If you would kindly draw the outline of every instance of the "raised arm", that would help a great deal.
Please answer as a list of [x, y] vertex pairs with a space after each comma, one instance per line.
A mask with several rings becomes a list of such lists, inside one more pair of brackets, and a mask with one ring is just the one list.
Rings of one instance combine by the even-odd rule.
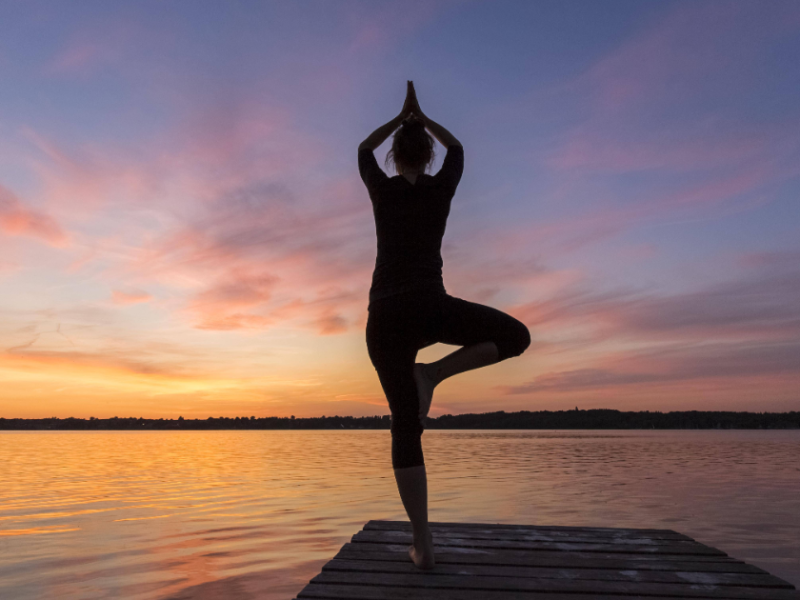
[[455, 145], [462, 146], [461, 142], [445, 128], [423, 114], [420, 113], [420, 117], [424, 122], [426, 127], [437, 140], [444, 146], [448, 148]]
[[412, 81], [408, 81], [407, 104], [411, 113], [416, 115], [423, 120], [425, 126], [438, 141], [444, 146], [448, 148], [453, 145], [461, 146], [460, 141], [445, 128], [428, 117], [421, 110]]
[[407, 115], [402, 112], [400, 114], [385, 124], [378, 128], [372, 133], [360, 144], [358, 149], [359, 151], [366, 148], [373, 150], [378, 147], [399, 127], [403, 120]]

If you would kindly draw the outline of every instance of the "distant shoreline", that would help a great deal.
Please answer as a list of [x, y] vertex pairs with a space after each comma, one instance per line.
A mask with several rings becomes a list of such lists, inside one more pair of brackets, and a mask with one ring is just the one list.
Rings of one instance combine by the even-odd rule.
[[[447, 415], [427, 419], [425, 429], [520, 429], [524, 430], [591, 429], [628, 429], [632, 430], [669, 429], [800, 429], [800, 412], [771, 413], [716, 411], [684, 411], [662, 412], [654, 411], [626, 412], [610, 409], [540, 411], [496, 412], [475, 414]], [[313, 429], [390, 429], [391, 420], [389, 415], [367, 417], [329, 416], [300, 418], [290, 417], [209, 417], [205, 419], [148, 419], [136, 417], [100, 419], [96, 418], [46, 418], [42, 419], [0, 418], [0, 430], [194, 430], [239, 429], [296, 430]]]

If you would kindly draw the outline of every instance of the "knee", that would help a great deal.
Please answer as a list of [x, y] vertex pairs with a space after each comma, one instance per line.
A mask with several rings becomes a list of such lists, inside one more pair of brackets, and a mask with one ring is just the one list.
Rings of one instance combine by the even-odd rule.
[[421, 436], [424, 428], [417, 414], [412, 414], [404, 410], [402, 414], [393, 414], [391, 426], [392, 444], [392, 463], [394, 469], [424, 465], [421, 441]]
[[521, 355], [531, 344], [531, 337], [529, 329], [521, 321], [516, 321], [515, 325], [509, 332], [505, 339], [503, 340], [502, 345], [498, 345], [499, 355], [500, 360]]
[[419, 417], [418, 413], [413, 413], [408, 410], [392, 413], [391, 428], [391, 434], [393, 439], [404, 444], [411, 444], [420, 439], [424, 429], [424, 427]]

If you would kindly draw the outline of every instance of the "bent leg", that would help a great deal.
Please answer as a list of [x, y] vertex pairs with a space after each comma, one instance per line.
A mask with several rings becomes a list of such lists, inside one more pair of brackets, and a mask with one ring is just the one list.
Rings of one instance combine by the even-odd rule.
[[462, 347], [439, 360], [426, 365], [422, 365], [425, 374], [431, 382], [431, 390], [444, 380], [456, 374], [494, 364], [499, 361], [499, 351], [497, 346], [492, 340]]
[[[448, 295], [441, 301], [438, 328], [436, 335], [438, 340], [444, 343], [464, 346], [439, 360], [426, 365], [418, 365], [419, 373], [417, 377], [420, 388], [424, 390], [424, 399], [429, 407], [433, 390], [441, 381], [456, 374], [496, 363], [510, 357], [520, 355], [530, 344], [531, 340], [529, 330], [523, 323], [507, 314], [494, 308], [456, 298]], [[427, 407], [423, 406], [423, 411], [427, 416]]]
[[[466, 346], [471, 346], [486, 342], [492, 342], [497, 348], [497, 361], [520, 355], [528, 348], [531, 342], [530, 332], [524, 324], [510, 315], [494, 308], [447, 295], [442, 301], [441, 316], [441, 328], [437, 335], [442, 343]], [[487, 349], [483, 354], [490, 354]]]

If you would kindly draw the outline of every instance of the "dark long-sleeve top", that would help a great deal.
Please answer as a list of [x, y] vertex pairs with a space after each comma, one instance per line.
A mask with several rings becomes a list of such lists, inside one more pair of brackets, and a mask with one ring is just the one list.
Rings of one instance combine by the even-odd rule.
[[413, 184], [401, 175], [390, 177], [380, 168], [371, 149], [367, 148], [359, 150], [358, 159], [360, 175], [366, 186], [372, 203], [377, 236], [377, 255], [369, 296], [370, 303], [378, 299], [410, 291], [434, 290], [445, 293], [442, 275], [441, 245], [450, 209], [450, 204], [462, 175], [464, 163], [463, 146], [450, 145], [441, 168], [435, 175], [419, 174]]

